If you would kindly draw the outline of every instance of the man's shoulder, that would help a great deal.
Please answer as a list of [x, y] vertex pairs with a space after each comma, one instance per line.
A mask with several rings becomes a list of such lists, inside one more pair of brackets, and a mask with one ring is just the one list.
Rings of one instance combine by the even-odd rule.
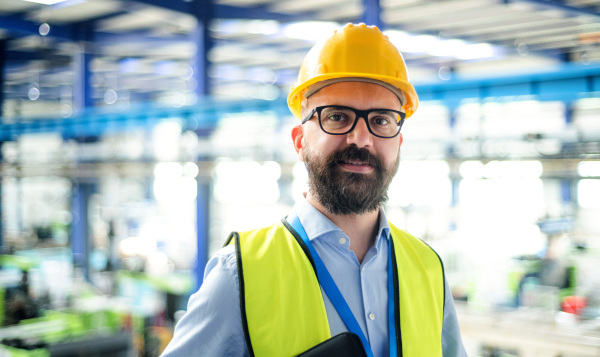
[[236, 254], [234, 245], [230, 244], [231, 245], [226, 245], [217, 250], [211, 257], [208, 263], [207, 268], [221, 267], [219, 268], [236, 267]]

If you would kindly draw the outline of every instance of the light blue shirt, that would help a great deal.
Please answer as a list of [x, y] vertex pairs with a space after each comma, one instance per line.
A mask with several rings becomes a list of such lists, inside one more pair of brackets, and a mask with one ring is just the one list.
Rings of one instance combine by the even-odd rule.
[[[347, 235], [302, 197], [295, 205], [290, 213], [290, 217], [297, 215], [314, 247], [326, 266], [370, 343], [375, 357], [389, 356], [387, 305], [388, 301], [387, 275], [389, 227], [384, 211], [380, 209], [379, 220], [379, 230], [374, 244], [368, 251], [361, 264], [349, 248], [350, 242]], [[239, 291], [235, 249], [232, 244], [219, 250], [208, 262], [205, 271], [204, 281], [198, 292], [192, 295], [188, 303], [188, 310], [176, 326], [173, 339], [161, 356], [165, 357], [184, 356], [248, 356], [242, 325], [239, 298]], [[444, 357], [467, 357], [462, 343], [453, 300], [446, 280], [442, 346]], [[332, 336], [348, 330], [327, 296], [323, 293], [326, 310]]]

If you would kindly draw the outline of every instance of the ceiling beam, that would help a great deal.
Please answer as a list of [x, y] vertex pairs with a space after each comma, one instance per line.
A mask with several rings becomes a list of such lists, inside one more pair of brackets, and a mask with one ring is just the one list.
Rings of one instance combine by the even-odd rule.
[[[32, 21], [26, 20], [19, 16], [0, 16], [0, 27], [6, 30], [16, 37], [35, 35], [40, 35], [39, 30], [40, 24]], [[51, 25], [50, 30], [49, 37], [60, 38], [60, 39], [72, 41], [74, 37], [73, 29], [69, 26], [59, 25]]]
[[[23, 13], [16, 15], [0, 16], [0, 27], [10, 33], [10, 37], [16, 38], [25, 36], [36, 35], [41, 36], [39, 32], [40, 23], [29, 20], [24, 17], [28, 13]], [[82, 27], [89, 26], [93, 26], [94, 23], [107, 19], [129, 13], [126, 11], [119, 11], [97, 17], [90, 20], [72, 23], [68, 25], [58, 25], [50, 22], [50, 33], [48, 33], [47, 37], [56, 38], [68, 41], [75, 41], [77, 37], [77, 34]]]
[[587, 15], [595, 17], [600, 17], [600, 13], [592, 9], [579, 7], [575, 6], [569, 5], [563, 1], [557, 0], [503, 0], [506, 4], [523, 2], [541, 6], [550, 9], [554, 9], [569, 13], [573, 15]]
[[489, 98], [512, 98], [525, 97], [545, 101], [559, 101], [568, 102], [587, 97], [597, 98], [600, 87], [600, 65], [563, 64], [559, 67], [526, 74], [500, 75], [494, 77], [467, 79], [457, 79], [429, 84], [414, 84], [421, 101], [437, 100], [452, 108], [460, 104], [462, 100], [470, 98], [482, 100]]
[[[243, 7], [219, 4], [212, 4], [214, 18], [229, 19], [244, 19], [267, 20], [275, 20], [285, 22], [296, 21], [300, 21], [309, 17], [308, 14], [304, 14], [300, 15], [296, 14], [292, 15], [274, 12], [270, 10], [268, 6], [263, 5], [259, 6]], [[163, 0], [135, 0], [139, 3], [165, 8], [171, 10], [190, 14], [194, 15], [192, 4], [181, 1]]]
[[11, 50], [6, 50], [4, 58], [7, 63], [20, 63], [29, 61], [42, 60], [54, 60], [63, 62], [67, 63], [71, 57], [51, 50], [41, 51], [33, 51]]
[[[125, 33], [121, 33], [103, 32], [95, 31], [95, 35], [94, 42], [100, 45], [106, 44], [108, 45], [117, 43], [130, 42], [162, 45], [171, 44], [175, 41], [189, 41], [189, 35], [183, 34], [174, 34], [168, 37], [163, 37], [153, 36], [149, 30], [140, 30], [138, 31], [129, 31]], [[50, 33], [44, 37], [70, 42], [76, 42], [80, 40], [79, 36], [83, 29], [93, 29], [96, 21], [102, 20], [114, 16], [119, 16], [128, 12], [119, 12], [93, 19], [74, 23], [67, 25], [57, 25], [50, 23]], [[40, 24], [26, 19], [19, 15], [13, 15], [9, 16], [0, 16], [0, 28], [4, 30], [8, 33], [7, 40], [29, 36], [40, 36], [39, 29]], [[15, 51], [7, 49], [6, 56], [12, 61], [36, 59], [36, 54], [27, 55], [19, 50]]]
[[[213, 129], [219, 123], [215, 118], [215, 113], [233, 113], [263, 111], [273, 111], [282, 119], [290, 115], [284, 97], [274, 101], [241, 101], [233, 100], [229, 101], [215, 100], [208, 98], [193, 106], [177, 108], [157, 107], [153, 105], [140, 105], [135, 109], [120, 110], [117, 106], [112, 111], [106, 108], [89, 109], [70, 118], [55, 117], [43, 117], [26, 120], [15, 118], [13, 123], [0, 125], [0, 141], [16, 140], [19, 136], [32, 133], [49, 132], [61, 133], [64, 138], [98, 136], [108, 132], [123, 132], [135, 127], [151, 127], [164, 118], [181, 118], [184, 128], [200, 128]], [[570, 102], [582, 98], [598, 97], [600, 86], [600, 64], [594, 65], [564, 65], [558, 69], [522, 75], [523, 74], [477, 79], [458, 79], [429, 84], [414, 84], [422, 101], [438, 101], [451, 108], [456, 107], [463, 99], [470, 98], [484, 100], [494, 98], [514, 98], [518, 96], [530, 96], [534, 99]]]
[[214, 14], [215, 18], [230, 19], [248, 19], [271, 20], [275, 20], [285, 22], [300, 21], [309, 18], [308, 14], [297, 15], [283, 14], [270, 11], [267, 6], [241, 7], [237, 7], [226, 5], [220, 5], [214, 4]]

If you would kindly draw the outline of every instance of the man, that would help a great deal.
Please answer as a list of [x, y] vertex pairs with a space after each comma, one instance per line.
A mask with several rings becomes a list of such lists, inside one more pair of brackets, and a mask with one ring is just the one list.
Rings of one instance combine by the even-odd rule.
[[207, 265], [204, 282], [199, 291], [190, 298], [188, 311], [176, 326], [174, 338], [162, 356], [295, 356], [313, 348], [341, 347], [332, 336], [349, 331], [354, 335], [345, 334], [370, 356], [466, 356], [461, 340], [453, 302], [440, 259], [434, 251], [424, 243], [390, 224], [382, 207], [387, 198], [387, 189], [398, 168], [402, 122], [417, 109], [418, 97], [407, 77], [404, 62], [399, 52], [376, 27], [349, 24], [310, 50], [303, 63], [298, 81], [288, 97], [288, 103], [293, 114], [303, 121], [292, 130], [293, 143], [300, 160], [305, 162], [309, 175], [309, 189], [283, 221], [265, 229], [232, 234], [227, 245], [213, 256]]

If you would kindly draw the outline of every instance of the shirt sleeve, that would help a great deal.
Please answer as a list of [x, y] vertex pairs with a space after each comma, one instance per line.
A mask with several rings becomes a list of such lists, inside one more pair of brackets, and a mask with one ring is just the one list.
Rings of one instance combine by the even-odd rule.
[[457, 316], [453, 298], [447, 281], [445, 278], [445, 300], [443, 321], [442, 340], [442, 345], [443, 357], [468, 357], [462, 341]]
[[163, 353], [161, 357], [217, 356], [249, 356], [242, 327], [239, 299], [239, 292], [237, 272], [237, 266], [234, 246], [230, 245], [218, 251], [209, 261], [206, 266], [204, 280], [199, 290], [190, 297], [186, 312], [176, 325], [173, 338]]

